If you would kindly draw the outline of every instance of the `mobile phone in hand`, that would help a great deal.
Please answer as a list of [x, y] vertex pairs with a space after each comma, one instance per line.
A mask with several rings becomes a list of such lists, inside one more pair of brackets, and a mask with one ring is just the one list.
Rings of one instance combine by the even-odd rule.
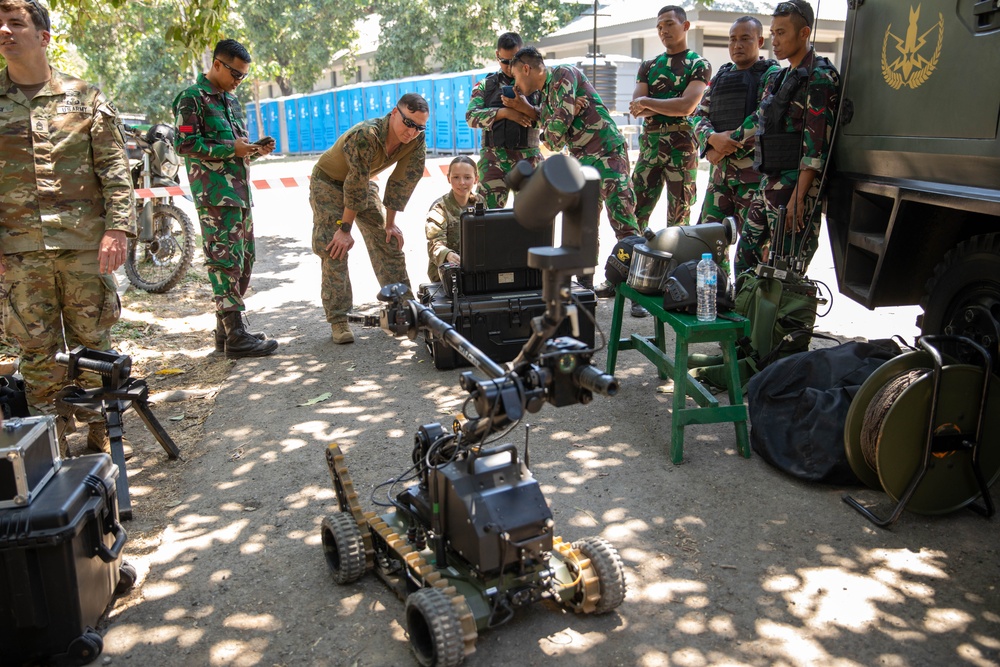
[[275, 144], [274, 138], [266, 136], [256, 141], [251, 145], [255, 145], [264, 147]]
[[506, 85], [501, 87], [501, 92], [504, 97], [515, 98], [516, 96], [513, 85]]

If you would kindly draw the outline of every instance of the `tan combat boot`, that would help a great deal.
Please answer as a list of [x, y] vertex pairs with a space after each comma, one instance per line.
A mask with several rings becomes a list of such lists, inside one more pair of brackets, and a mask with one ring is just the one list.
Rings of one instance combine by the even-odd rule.
[[353, 343], [355, 339], [354, 336], [346, 322], [337, 322], [331, 324], [331, 337], [333, 342], [337, 344], [346, 344]]
[[[110, 442], [104, 422], [91, 422], [89, 426], [87, 441], [87, 447], [88, 451], [96, 453], [105, 453], [110, 454]], [[124, 459], [129, 460], [133, 457], [134, 453], [133, 449], [126, 439], [122, 439]]]

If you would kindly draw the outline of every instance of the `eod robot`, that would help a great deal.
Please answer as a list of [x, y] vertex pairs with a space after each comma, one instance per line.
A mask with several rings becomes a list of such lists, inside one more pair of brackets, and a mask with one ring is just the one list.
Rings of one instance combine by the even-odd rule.
[[572, 338], [551, 338], [565, 317], [576, 318], [582, 310], [571, 303], [570, 276], [592, 266], [596, 256], [600, 180], [597, 173], [566, 156], [553, 156], [534, 171], [524, 162], [508, 175], [509, 186], [518, 191], [513, 214], [523, 227], [549, 225], [562, 212], [562, 246], [531, 248], [528, 264], [542, 271], [545, 313], [532, 321], [532, 334], [509, 371], [490, 360], [429, 308], [414, 300], [404, 301], [405, 285], [389, 285], [382, 289], [380, 324], [389, 333], [414, 337], [420, 329], [431, 331], [464, 356], [486, 379], [465, 371], [459, 383], [468, 394], [462, 418], [448, 428], [436, 422], [421, 426], [416, 433], [410, 468], [387, 484], [390, 510], [381, 515], [362, 509], [339, 447], [332, 443], [327, 449], [327, 460], [340, 510], [322, 522], [322, 542], [328, 567], [336, 584], [350, 584], [372, 569], [406, 602], [406, 627], [414, 653], [422, 665], [458, 665], [474, 650], [478, 633], [508, 621], [517, 608], [548, 598], [580, 613], [605, 613], [622, 603], [625, 593], [623, 565], [616, 548], [600, 537], [588, 537], [569, 544], [554, 535], [552, 514], [528, 466], [526, 441], [523, 461], [515, 444], [491, 444], [513, 429], [526, 413], [538, 412], [545, 402], [560, 407], [591, 402], [594, 393], [612, 397], [619, 389], [616, 380], [591, 366], [592, 348]]

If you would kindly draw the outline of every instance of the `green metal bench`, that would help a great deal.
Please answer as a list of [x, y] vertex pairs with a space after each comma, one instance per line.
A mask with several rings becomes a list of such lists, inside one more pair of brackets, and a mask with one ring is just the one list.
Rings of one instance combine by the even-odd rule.
[[[683, 459], [684, 426], [691, 424], [734, 422], [738, 451], [745, 458], [751, 457], [747, 427], [747, 410], [743, 397], [736, 357], [736, 342], [740, 337], [749, 335], [749, 320], [733, 313], [725, 314], [732, 320], [719, 318], [712, 322], [699, 322], [695, 315], [663, 310], [661, 295], [645, 296], [624, 283], [617, 286], [610, 338], [607, 350], [606, 373], [614, 374], [618, 352], [625, 350], [638, 350], [657, 367], [661, 379], [672, 379], [674, 383], [671, 434], [671, 461], [679, 465]], [[688, 344], [719, 341], [729, 376], [729, 406], [720, 406], [718, 400], [699, 382], [688, 373]], [[643, 306], [652, 314], [655, 330], [653, 337], [634, 334], [627, 338], [620, 338], [625, 304], [629, 299]], [[664, 323], [674, 330], [676, 338], [674, 359], [667, 356]], [[699, 407], [686, 408], [686, 396], [691, 396]]]

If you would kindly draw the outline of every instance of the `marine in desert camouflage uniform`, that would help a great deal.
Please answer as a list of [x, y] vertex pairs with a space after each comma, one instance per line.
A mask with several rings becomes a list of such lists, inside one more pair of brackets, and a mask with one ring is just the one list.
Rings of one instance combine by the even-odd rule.
[[[348, 269], [348, 251], [355, 245], [350, 231], [356, 224], [361, 231], [379, 284], [404, 283], [410, 285], [402, 251], [403, 236], [395, 221], [397, 213], [403, 211], [418, 182], [423, 177], [426, 148], [423, 132], [429, 117], [428, 104], [419, 94], [409, 93], [401, 97], [392, 111], [384, 117], [361, 122], [340, 136], [335, 144], [322, 155], [313, 170], [310, 188], [310, 201], [313, 212], [313, 250], [322, 260], [321, 298], [333, 341], [339, 344], [352, 343], [354, 338], [347, 323], [347, 313], [353, 305], [353, 294]], [[395, 164], [386, 184], [384, 196], [380, 202], [378, 186], [370, 179]]]
[[636, 199], [636, 217], [640, 228], [648, 226], [650, 217], [666, 183], [668, 199], [667, 225], [688, 225], [691, 208], [696, 200], [696, 183], [698, 160], [698, 148], [689, 115], [695, 110], [711, 77], [711, 66], [709, 62], [687, 47], [688, 22], [684, 8], [671, 5], [662, 8], [658, 13], [656, 27], [661, 41], [666, 49], [665, 53], [640, 65], [630, 108], [631, 115], [645, 119], [639, 141], [640, 151], [631, 180]]
[[[744, 143], [751, 134], [756, 134], [755, 167], [763, 174], [758, 195], [743, 229], [737, 248], [736, 274], [752, 269], [763, 259], [763, 250], [775, 234], [781, 205], [787, 208], [784, 248], [770, 250], [787, 256], [802, 253], [805, 271], [818, 246], [821, 215], [819, 196], [819, 178], [829, 154], [839, 93], [839, 74], [829, 60], [816, 54], [809, 42], [814, 11], [806, 0], [791, 0], [777, 5], [771, 28], [772, 48], [777, 58], [789, 60], [789, 65], [770, 78], [759, 109], [731, 134], [733, 140]], [[794, 249], [791, 242], [793, 230], [796, 237]]]
[[522, 100], [515, 106], [506, 106], [502, 99], [502, 87], [515, 84], [511, 72], [511, 61], [523, 43], [518, 33], [508, 32], [498, 38], [496, 56], [500, 70], [487, 76], [473, 88], [466, 114], [466, 120], [470, 127], [482, 129], [482, 147], [478, 164], [479, 180], [479, 193], [484, 199], [488, 209], [504, 208], [509, 192], [503, 178], [520, 160], [527, 160], [534, 168], [543, 160], [539, 148], [539, 134], [536, 124], [540, 95], [536, 93]]
[[731, 215], [735, 220], [737, 231], [742, 230], [760, 183], [760, 174], [753, 168], [754, 136], [750, 136], [742, 144], [733, 140], [730, 134], [755, 112], [765, 89], [769, 77], [780, 69], [774, 60], [761, 58], [759, 51], [763, 43], [762, 27], [758, 19], [745, 15], [732, 24], [729, 35], [729, 51], [732, 61], [723, 66], [713, 78], [691, 120], [703, 155], [712, 165], [699, 223], [720, 222]]
[[[49, 67], [46, 52], [51, 37], [48, 13], [40, 4], [14, 0], [0, 0], [0, 52], [8, 63], [0, 73], [0, 239], [4, 329], [20, 346], [20, 369], [25, 381], [29, 405], [37, 411], [53, 413], [52, 399], [65, 383], [65, 368], [55, 363], [54, 355], [81, 345], [102, 351], [111, 348], [111, 327], [121, 314], [113, 273], [125, 260], [127, 237], [134, 237], [134, 202], [121, 125], [116, 109], [96, 87]], [[94, 417], [87, 446], [99, 450], [107, 447], [102, 418]]]
[[227, 358], [266, 356], [277, 350], [278, 342], [246, 331], [242, 313], [246, 310], [244, 297], [248, 288], [255, 259], [255, 249], [249, 180], [249, 163], [254, 158], [271, 152], [275, 144], [259, 145], [249, 143], [244, 112], [233, 92], [248, 74], [251, 57], [244, 47], [233, 39], [219, 41], [214, 49], [212, 66], [207, 73], [200, 74], [196, 83], [179, 94], [172, 103], [178, 132], [175, 141], [177, 152], [184, 157], [203, 236], [206, 265], [213, 292], [217, 318], [216, 349], [223, 347]]
[[596, 168], [602, 177], [601, 199], [608, 207], [608, 219], [618, 239], [638, 233], [635, 222], [635, 200], [628, 176], [630, 167], [625, 140], [612, 119], [601, 98], [583, 72], [573, 66], [561, 65], [546, 67], [540, 53], [532, 47], [526, 47], [517, 52], [512, 66], [518, 92], [525, 96], [540, 91], [542, 98], [539, 114], [542, 141], [553, 151], [566, 150], [582, 164]]

